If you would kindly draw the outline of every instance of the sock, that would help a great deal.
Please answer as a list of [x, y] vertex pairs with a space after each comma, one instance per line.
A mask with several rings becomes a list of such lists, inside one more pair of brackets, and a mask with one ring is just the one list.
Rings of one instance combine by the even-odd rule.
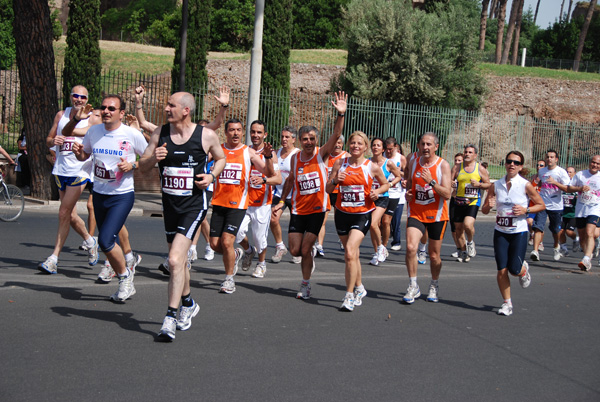
[[168, 307], [166, 315], [168, 317], [176, 318], [177, 314], [177, 308], [169, 307]]
[[125, 258], [127, 262], [133, 261], [135, 259], [133, 253], [134, 252], [130, 252], [126, 254], [125, 253]]
[[310, 283], [310, 279], [307, 280], [303, 279], [302, 282], [302, 284], [307, 285], [311, 284]]
[[512, 303], [511, 298], [507, 298], [509, 299], [504, 299], [504, 303], [509, 304], [507, 305], [512, 306]]
[[93, 247], [95, 243], [95, 239], [94, 238], [90, 236], [89, 238], [85, 240], [85, 242], [86, 246], [91, 247]]
[[277, 249], [278, 248], [282, 248], [285, 247], [284, 243], [282, 242], [280, 242], [276, 244]]
[[315, 245], [318, 250], [323, 250], [323, 247], [317, 242]]
[[583, 257], [584, 262], [585, 260], [589, 260], [587, 261], [591, 260], [591, 257], [586, 255]]
[[206, 250], [212, 250], [212, 247], [211, 249], [210, 244], [206, 244], [205, 249]]
[[191, 245], [189, 250], [194, 251], [196, 251], [197, 248], [195, 244], [194, 246], [193, 244]]
[[473, 245], [474, 242], [472, 241], [468, 241], [467, 244], [469, 245]]
[[365, 289], [363, 284], [360, 285], [355, 287], [355, 291], [357, 291], [359, 293], [363, 291], [365, 290], [363, 289]]
[[252, 252], [252, 247], [249, 247], [249, 248], [245, 250], [246, 255], [247, 254], [251, 254]]
[[411, 286], [415, 287], [419, 286], [417, 284], [417, 277], [411, 277], [409, 278], [410, 282], [409, 281], [410, 285]]
[[422, 252], [425, 251], [426, 251], [426, 246], [428, 245], [421, 243], [419, 243], [418, 250]]
[[226, 280], [232, 279], [232, 281], [234, 276], [232, 275], [226, 275], [226, 279], [225, 277]]
[[50, 259], [55, 263], [59, 262], [58, 261], [58, 257], [56, 255], [52, 254], [49, 258]]
[[352, 299], [354, 298], [354, 294], [350, 292], [346, 292], [346, 297], [348, 297]]
[[120, 278], [125, 278], [129, 277], [130, 273], [130, 270], [126, 268], [125, 273], [126, 274], [118, 274], [116, 275]]
[[436, 286], [438, 286], [438, 280], [431, 280], [431, 285]]
[[264, 261], [258, 261], [258, 265], [265, 266], [266, 266], [266, 262]]
[[194, 302], [193, 298], [191, 297], [191, 293], [187, 294], [189, 295], [185, 295], [181, 297], [181, 301], [182, 305], [186, 307], [190, 307], [193, 306]]

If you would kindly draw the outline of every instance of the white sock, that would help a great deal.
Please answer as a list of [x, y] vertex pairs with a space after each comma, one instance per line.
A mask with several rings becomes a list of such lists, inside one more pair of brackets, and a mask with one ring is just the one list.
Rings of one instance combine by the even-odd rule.
[[419, 286], [417, 284], [417, 277], [411, 277], [409, 278], [410, 282], [409, 281], [410, 285], [411, 286], [415, 287]]
[[84, 241], [86, 245], [86, 246], [90, 247], [94, 246], [95, 240], [94, 238], [90, 236], [89, 238]]
[[512, 307], [512, 303], [511, 298], [507, 298], [509, 299], [504, 299], [504, 303], [505, 303]]
[[134, 257], [133, 252], [130, 252], [125, 255], [125, 258], [127, 262], [134, 260]]
[[58, 257], [57, 256], [53, 254], [54, 255], [52, 255], [48, 258], [50, 259], [55, 263], [59, 262], [58, 261]]
[[282, 248], [285, 247], [284, 243], [282, 242], [280, 242], [276, 244], [277, 249], [278, 248]]
[[192, 244], [189, 249], [191, 251], [196, 251], [197, 248], [196, 245], [194, 245]]
[[427, 244], [419, 243], [418, 250], [422, 252], [422, 251], [426, 251]]

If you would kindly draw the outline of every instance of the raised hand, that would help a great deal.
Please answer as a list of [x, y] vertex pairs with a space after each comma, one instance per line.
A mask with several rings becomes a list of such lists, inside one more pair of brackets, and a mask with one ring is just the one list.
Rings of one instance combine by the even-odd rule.
[[230, 90], [227, 86], [223, 86], [219, 88], [219, 93], [220, 91], [219, 97], [215, 96], [214, 98], [222, 105], [225, 106], [225, 105], [229, 105], [230, 97]]
[[334, 94], [335, 95], [335, 99], [336, 100], [332, 101], [332, 104], [337, 111], [338, 113], [343, 114], [346, 112], [348, 95], [343, 91], [339, 91]]

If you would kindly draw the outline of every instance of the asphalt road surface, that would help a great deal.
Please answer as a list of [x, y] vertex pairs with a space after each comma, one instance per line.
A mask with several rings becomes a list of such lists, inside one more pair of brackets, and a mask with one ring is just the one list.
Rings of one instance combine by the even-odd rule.
[[[495, 314], [502, 301], [496, 283], [492, 244], [493, 221], [488, 218], [477, 219], [477, 256], [468, 263], [455, 262], [449, 255], [454, 249], [450, 235], [446, 234], [442, 251], [444, 263], [440, 280], [440, 303], [427, 303], [424, 295], [411, 306], [400, 303], [408, 283], [403, 251], [395, 252], [377, 268], [367, 265], [373, 251], [367, 236], [361, 249], [364, 282], [369, 296], [351, 314], [338, 311], [345, 291], [343, 252], [338, 249], [332, 218], [328, 224], [324, 259], [318, 259], [312, 282], [313, 297], [308, 302], [295, 299], [301, 278], [299, 266], [292, 264], [289, 254], [280, 264], [269, 263], [265, 279], [256, 279], [241, 270], [236, 279], [237, 292], [230, 295], [217, 293], [224, 274], [220, 255], [210, 262], [199, 260], [192, 267], [192, 294], [202, 308], [188, 331], [180, 332], [172, 344], [154, 342], [166, 311], [167, 279], [157, 269], [167, 249], [161, 218], [134, 216], [127, 221], [133, 248], [144, 256], [135, 278], [136, 295], [121, 305], [108, 300], [118, 283], [96, 284], [96, 278], [101, 266], [88, 267], [86, 253], [77, 249], [82, 240], [72, 231], [60, 258], [58, 275], [43, 275], [35, 267], [52, 252], [57, 222], [57, 213], [26, 211], [17, 223], [0, 223], [0, 311], [4, 326], [0, 334], [0, 401], [107, 401], [111, 400], [292, 401], [600, 401], [600, 280], [597, 260], [591, 273], [582, 273], [576, 266], [580, 254], [554, 263], [548, 235], [541, 262], [531, 263], [533, 284], [525, 290], [512, 278], [513, 316], [505, 317]], [[426, 295], [430, 278], [428, 265], [419, 267], [419, 285]], [[272, 238], [267, 259], [274, 253]], [[204, 255], [202, 239], [198, 254]]]

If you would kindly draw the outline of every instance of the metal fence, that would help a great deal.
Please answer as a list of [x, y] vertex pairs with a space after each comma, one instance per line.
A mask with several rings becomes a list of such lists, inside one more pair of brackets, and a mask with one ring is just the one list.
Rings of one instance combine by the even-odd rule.
[[[525, 57], [525, 67], [539, 67], [548, 69], [565, 70], [572, 70], [573, 68], [574, 60], [570, 59], [551, 59], [531, 57]], [[596, 61], [585, 61], [581, 60], [579, 64], [578, 72], [600, 73], [600, 62]], [[482, 55], [481, 61], [495, 63], [495, 54], [491, 53], [486, 53]], [[519, 67], [521, 64], [521, 53], [519, 53], [518, 62]]]
[[[477, 145], [479, 149], [479, 160], [488, 162], [492, 178], [499, 178], [504, 174], [503, 162], [505, 154], [511, 150], [520, 150], [525, 156], [527, 166], [534, 167], [536, 159], [542, 159], [547, 149], [558, 150], [561, 166], [573, 165], [577, 170], [586, 168], [591, 156], [600, 153], [600, 124], [589, 124], [567, 121], [558, 121], [521, 116], [503, 115], [379, 101], [365, 100], [352, 97], [349, 101], [344, 134], [359, 130], [365, 132], [370, 138], [394, 136], [401, 145], [405, 154], [415, 150], [417, 137], [427, 131], [434, 131], [440, 138], [440, 155], [449, 161], [469, 143]], [[143, 84], [147, 91], [144, 107], [146, 119], [156, 124], [165, 124], [164, 106], [171, 91], [171, 78], [169, 74], [149, 76], [111, 71], [103, 71], [102, 84], [105, 93], [119, 93], [127, 102], [127, 113], [135, 113], [134, 90], [137, 85]], [[289, 117], [285, 123], [298, 127], [306, 124], [314, 125], [322, 132], [321, 143], [331, 133], [336, 113], [331, 103], [332, 96], [293, 91], [289, 94], [273, 91], [262, 91], [261, 102], [267, 101], [283, 107]], [[18, 78], [16, 71], [0, 71], [0, 97], [2, 102], [0, 144], [11, 152], [16, 152], [16, 140], [22, 127]], [[219, 105], [214, 96], [218, 94], [218, 88], [209, 85], [192, 90], [200, 106], [195, 113], [194, 119], [212, 120], [219, 111]], [[235, 117], [245, 123], [248, 95], [246, 90], [233, 88], [230, 94], [230, 105], [226, 118]], [[282, 118], [275, 112], [259, 117], [265, 121], [270, 136], [269, 140], [278, 146]], [[61, 69], [57, 69], [58, 85], [60, 89]], [[223, 126], [217, 132], [223, 136]]]

